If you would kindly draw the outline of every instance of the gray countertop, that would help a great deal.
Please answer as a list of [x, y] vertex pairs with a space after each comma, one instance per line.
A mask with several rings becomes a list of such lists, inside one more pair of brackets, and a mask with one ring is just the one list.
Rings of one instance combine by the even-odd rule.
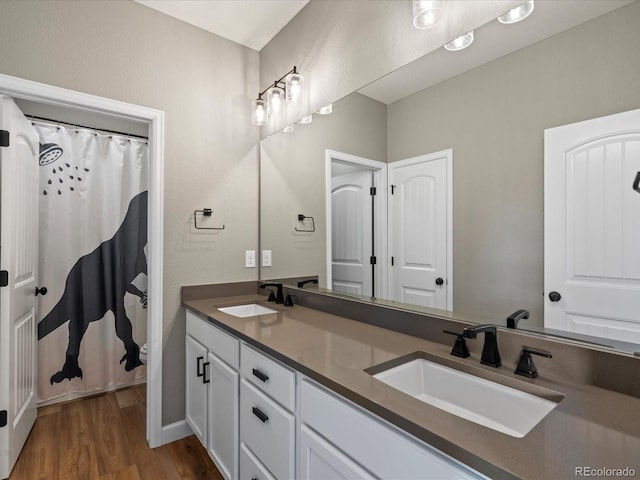
[[[241, 296], [182, 301], [185, 307], [260, 349], [402, 429], [491, 478], [555, 479], [576, 478], [576, 468], [605, 469], [633, 469], [640, 477], [640, 399], [593, 386], [556, 379], [547, 372], [532, 380], [515, 375], [510, 364], [497, 369], [481, 365], [477, 354], [463, 360], [450, 355], [451, 346], [441, 344], [300, 306], [284, 307], [265, 302], [265, 297], [258, 295]], [[566, 397], [523, 438], [515, 438], [471, 422], [424, 403], [373, 378], [366, 369], [417, 352], [424, 352], [460, 369], [522, 389], [558, 392]], [[277, 314], [245, 318], [239, 318], [217, 311], [218, 307], [242, 304], [256, 302], [277, 310]]]

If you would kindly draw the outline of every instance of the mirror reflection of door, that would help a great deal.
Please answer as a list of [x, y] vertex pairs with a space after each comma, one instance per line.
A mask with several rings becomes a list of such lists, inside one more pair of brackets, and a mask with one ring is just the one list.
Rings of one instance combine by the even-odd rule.
[[328, 205], [327, 233], [328, 287], [335, 292], [351, 295], [386, 298], [386, 266], [380, 263], [386, 256], [386, 167], [384, 163], [333, 151], [327, 151], [327, 159], [330, 178], [327, 195]]
[[545, 327], [588, 335], [636, 343], [640, 343], [640, 193], [634, 189], [635, 179], [640, 171], [640, 109], [545, 130]]
[[438, 309], [452, 310], [452, 294], [453, 290], [451, 260], [451, 202], [450, 171], [452, 159], [452, 150], [446, 150], [389, 164], [389, 177], [392, 193], [389, 199], [389, 247], [392, 258], [389, 279], [389, 287], [392, 300]]

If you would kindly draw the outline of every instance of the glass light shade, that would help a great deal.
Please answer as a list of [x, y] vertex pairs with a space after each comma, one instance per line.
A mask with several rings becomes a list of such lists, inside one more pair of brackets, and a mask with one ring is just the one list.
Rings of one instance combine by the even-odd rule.
[[534, 8], [534, 0], [530, 0], [510, 10], [504, 14], [498, 17], [498, 21], [504, 24], [509, 24], [516, 23], [526, 18], [533, 12]]
[[303, 76], [298, 73], [291, 73], [286, 77], [285, 81], [286, 101], [294, 103], [300, 103], [302, 99], [303, 93], [304, 84], [304, 80]]
[[450, 51], [458, 51], [466, 48], [473, 43], [474, 39], [474, 32], [472, 31], [467, 33], [456, 38], [450, 42], [444, 45], [444, 48]]
[[440, 0], [413, 0], [413, 23], [416, 28], [421, 29], [428, 29], [436, 25], [440, 20]]
[[283, 132], [288, 133], [290, 133], [294, 131], [294, 127], [293, 124], [291, 124], [284, 127]]
[[285, 93], [283, 89], [279, 87], [275, 86], [270, 88], [267, 95], [268, 109], [269, 114], [274, 114], [276, 115], [280, 113], [284, 110], [285, 97]]
[[332, 113], [332, 104], [330, 104], [320, 108], [316, 113], [324, 115]]
[[262, 98], [258, 98], [252, 102], [252, 124], [259, 126], [265, 126], [267, 122], [267, 107], [266, 102]]
[[312, 123], [313, 119], [312, 115], [308, 115], [301, 118], [298, 123], [303, 124], [308, 124]]

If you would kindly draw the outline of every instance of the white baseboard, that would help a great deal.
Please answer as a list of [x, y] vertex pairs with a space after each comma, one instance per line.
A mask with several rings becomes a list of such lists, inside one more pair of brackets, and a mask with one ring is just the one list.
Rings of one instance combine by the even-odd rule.
[[162, 445], [164, 445], [189, 436], [193, 434], [192, 430], [185, 420], [182, 420], [162, 427], [162, 434], [161, 432], [162, 440]]

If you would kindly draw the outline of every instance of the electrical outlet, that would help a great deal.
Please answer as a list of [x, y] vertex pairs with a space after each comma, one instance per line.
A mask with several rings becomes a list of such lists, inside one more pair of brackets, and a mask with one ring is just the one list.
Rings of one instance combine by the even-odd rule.
[[262, 250], [262, 266], [264, 267], [268, 267], [272, 266], [272, 251], [270, 250]]
[[256, 266], [255, 251], [256, 250], [246, 250], [245, 253], [245, 268], [253, 268]]

